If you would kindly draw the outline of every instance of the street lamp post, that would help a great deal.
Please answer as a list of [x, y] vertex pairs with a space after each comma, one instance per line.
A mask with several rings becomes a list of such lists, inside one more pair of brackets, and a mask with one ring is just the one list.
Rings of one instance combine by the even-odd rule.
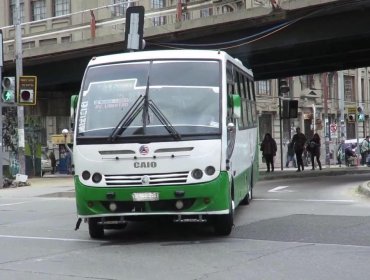
[[[64, 129], [63, 128], [62, 133], [64, 137], [64, 144], [66, 149], [69, 153], [71, 162], [70, 163], [72, 167], [73, 165], [73, 152], [71, 148], [69, 146], [67, 142], [67, 138], [69, 134], [69, 130], [68, 129]], [[72, 173], [73, 175], [73, 171], [72, 169]], [[69, 167], [68, 165], [67, 168]], [[69, 170], [68, 171], [69, 173]]]

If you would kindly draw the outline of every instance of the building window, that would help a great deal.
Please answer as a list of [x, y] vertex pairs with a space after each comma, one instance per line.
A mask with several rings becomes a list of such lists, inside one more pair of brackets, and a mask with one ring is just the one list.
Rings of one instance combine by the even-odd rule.
[[[129, 7], [134, 5], [134, 3], [130, 3], [129, 1], [117, 0], [112, 0], [112, 4], [115, 6], [112, 6], [111, 11], [113, 16], [116, 17], [125, 17], [126, 9]], [[115, 5], [116, 4], [118, 5]]]
[[233, 7], [232, 7], [228, 5], [226, 5], [222, 6], [222, 8], [221, 13], [223, 14], [227, 13], [232, 12], [234, 11]]
[[272, 136], [272, 115], [270, 114], [262, 114], [259, 118], [259, 133], [260, 141], [262, 141], [263, 140], [266, 133], [270, 133]]
[[300, 76], [301, 87], [302, 91], [304, 89], [314, 89], [314, 75], [303, 75], [305, 76]]
[[45, 19], [46, 17], [46, 5], [45, 0], [35, 0], [37, 1], [32, 1], [31, 6], [32, 4], [32, 19], [33, 21]]
[[259, 95], [269, 95], [270, 97], [271, 93], [270, 82], [269, 80], [265, 80], [261, 81], [257, 81], [255, 84], [256, 94]]
[[354, 77], [352, 76], [344, 76], [344, 93], [345, 101], [355, 102], [354, 90]]
[[332, 73], [328, 73], [328, 80], [329, 94], [329, 98], [331, 99], [335, 99], [337, 96], [337, 86], [336, 77], [337, 77], [335, 72], [330, 72]]
[[70, 13], [70, 0], [54, 0], [54, 16], [59, 16], [66, 15]]
[[[151, 8], [154, 9], [160, 9], [165, 7], [165, 0], [151, 0]], [[155, 26], [157, 26], [162, 25], [166, 23], [166, 19], [165, 16], [158, 16], [160, 17], [155, 17], [152, 19], [154, 27]]]
[[[17, 23], [16, 6], [16, 0], [11, 0], [10, 5], [10, 25], [16, 24]], [[20, 22], [23, 23], [24, 21], [24, 1], [22, 0], [20, 0]]]
[[208, 17], [213, 15], [213, 9], [211, 8], [204, 8], [200, 10], [200, 16], [201, 18]]

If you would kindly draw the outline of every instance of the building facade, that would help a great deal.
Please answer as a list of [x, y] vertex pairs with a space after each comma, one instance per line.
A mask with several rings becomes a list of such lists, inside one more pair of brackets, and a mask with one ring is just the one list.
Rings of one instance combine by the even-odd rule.
[[[20, 0], [20, 21], [22, 33], [22, 54], [25, 66], [30, 59], [52, 60], [55, 53], [76, 52], [89, 47], [103, 46], [123, 41], [125, 24], [124, 20], [126, 9], [130, 6], [141, 5], [145, 7], [145, 34], [167, 33], [182, 27], [178, 23], [229, 13], [244, 11], [251, 8], [262, 6], [271, 7], [269, 1], [265, 2], [244, 0], [223, 1], [175, 0], [72, 0]], [[78, 93], [82, 76], [63, 83], [63, 77], [46, 78], [58, 69], [42, 69], [43, 75], [38, 77], [39, 83], [37, 106], [26, 107], [26, 115], [37, 117], [41, 124], [39, 134], [43, 146], [51, 146], [51, 135], [60, 134], [63, 129], [70, 127], [70, 99], [71, 95]], [[5, 0], [0, 2], [0, 27], [3, 33], [4, 45], [4, 60], [6, 65], [14, 64], [17, 55], [15, 45], [15, 24], [17, 23], [16, 0]], [[5, 73], [6, 76], [15, 76], [15, 66]], [[71, 73], [61, 73], [67, 77]], [[29, 75], [34, 73], [23, 73]], [[49, 67], [45, 63], [45, 68]]]
[[369, 68], [348, 70], [287, 78], [290, 91], [280, 97], [284, 99], [298, 100], [298, 117], [293, 119], [283, 119], [280, 125], [279, 102], [279, 89], [278, 80], [257, 81], [255, 85], [258, 101], [259, 125], [260, 139], [262, 140], [265, 133], [271, 133], [278, 143], [278, 152], [276, 158], [276, 165], [280, 167], [282, 154], [283, 158], [282, 163], [285, 166], [287, 145], [299, 126], [309, 140], [317, 132], [321, 139], [321, 159], [327, 164], [336, 164], [336, 154], [339, 143], [343, 140], [352, 139], [358, 139], [360, 143], [363, 138], [370, 134], [369, 125], [370, 100], [369, 87]]
[[[54, 54], [73, 53], [92, 47], [102, 47], [123, 41], [125, 24], [124, 19], [127, 7], [141, 5], [145, 7], [144, 33], [148, 35], [161, 34], [175, 31], [183, 27], [185, 22], [189, 23], [188, 28], [192, 28], [192, 21], [201, 24], [214, 24], [224, 20], [232, 20], [234, 16], [246, 15], [250, 17], [267, 15], [280, 6], [291, 8], [301, 5], [300, 1], [279, 0], [137, 0], [20, 0], [20, 21], [22, 33], [22, 55], [25, 62], [39, 60], [42, 75], [37, 78], [42, 82], [38, 91], [37, 105], [27, 107], [25, 113], [26, 122], [39, 124], [32, 130], [33, 135], [40, 135], [37, 140], [43, 146], [52, 148], [51, 135], [60, 134], [63, 129], [70, 127], [70, 96], [78, 93], [82, 77], [71, 77], [73, 70], [57, 75], [49, 75], [59, 70], [54, 68], [50, 70], [46, 62], [53, 59]], [[299, 100], [299, 114], [297, 119], [283, 120], [280, 126], [278, 86], [277, 80], [259, 81], [255, 83], [258, 100], [260, 135], [261, 139], [266, 132], [270, 132], [283, 150], [283, 161], [288, 140], [292, 137], [295, 127], [301, 127], [303, 132], [310, 138], [314, 132], [319, 133], [322, 139], [327, 139], [328, 147], [323, 154], [331, 154], [340, 138], [355, 138], [358, 134], [361, 138], [368, 133], [368, 119], [361, 123], [354, 123], [347, 120], [348, 108], [362, 107], [366, 116], [369, 109], [368, 102], [368, 73], [363, 69], [288, 78], [290, 90], [284, 97]], [[18, 21], [16, 14], [16, 0], [2, 0], [0, 4], [0, 25], [4, 38], [4, 60], [6, 65], [14, 64], [17, 55], [15, 45], [15, 25]], [[15, 76], [14, 66], [8, 69], [7, 76]], [[325, 123], [334, 130], [336, 126], [335, 133], [325, 131]], [[282, 160], [279, 151], [276, 159], [277, 165]], [[313, 4], [324, 0], [312, 0]]]

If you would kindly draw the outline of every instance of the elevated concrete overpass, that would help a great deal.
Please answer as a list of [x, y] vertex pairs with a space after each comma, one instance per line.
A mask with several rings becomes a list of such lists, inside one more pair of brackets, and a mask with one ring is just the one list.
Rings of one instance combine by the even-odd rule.
[[[241, 6], [231, 12], [179, 22], [175, 22], [176, 9], [164, 9], [147, 13], [147, 21], [159, 16], [166, 18], [166, 24], [158, 26], [147, 25], [144, 32], [147, 43], [147, 49], [192, 48], [223, 49], [241, 60], [252, 69], [257, 80], [291, 76], [368, 66], [370, 63], [370, 0], [280, 0], [281, 8], [275, 9], [268, 7], [255, 7], [249, 8]], [[84, 22], [79, 22], [74, 25], [57, 29], [24, 36], [24, 43], [38, 41], [33, 38], [43, 38], [50, 41], [52, 36], [64, 34], [71, 36], [71, 40], [64, 42], [58, 38], [57, 44], [36, 44], [36, 48], [24, 49], [24, 74], [38, 75], [40, 88], [53, 89], [73, 88], [78, 89], [85, 66], [92, 56], [121, 52], [123, 47], [123, 33], [124, 19], [111, 20], [106, 18], [96, 22], [96, 37], [91, 38], [89, 18]], [[194, 13], [206, 5], [227, 5], [232, 2], [248, 2], [240, 1], [214, 1], [201, 1], [196, 5], [187, 7]], [[14, 73], [15, 66], [12, 51], [5, 48], [5, 73]], [[5, 34], [5, 46], [13, 44], [10, 28]], [[107, 25], [116, 31], [106, 32], [101, 31]]]

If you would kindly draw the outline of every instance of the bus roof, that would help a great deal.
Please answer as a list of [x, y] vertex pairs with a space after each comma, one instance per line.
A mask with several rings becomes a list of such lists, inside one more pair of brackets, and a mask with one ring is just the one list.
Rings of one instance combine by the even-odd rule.
[[131, 52], [116, 54], [101, 56], [92, 58], [89, 63], [89, 66], [104, 64], [115, 63], [119, 62], [140, 60], [161, 59], [179, 59], [177, 58], [186, 59], [216, 59], [221, 60], [225, 59], [230, 60], [240, 67], [244, 67], [246, 71], [248, 71], [251, 76], [252, 72], [248, 69], [237, 59], [235, 59], [223, 51], [211, 50], [160, 50], [158, 51], [145, 51]]

